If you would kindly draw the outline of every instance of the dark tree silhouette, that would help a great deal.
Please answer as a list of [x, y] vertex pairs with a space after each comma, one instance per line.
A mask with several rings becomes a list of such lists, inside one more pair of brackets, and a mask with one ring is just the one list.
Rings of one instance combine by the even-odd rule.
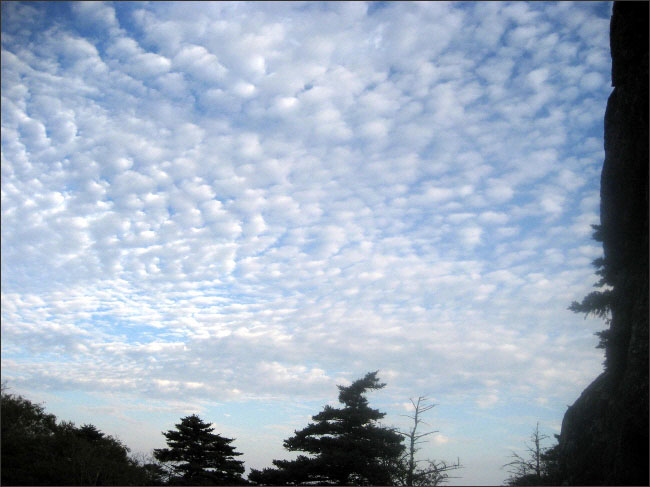
[[285, 448], [291, 451], [300, 451], [310, 453], [311, 457], [300, 455], [296, 460], [274, 460], [273, 464], [278, 468], [269, 468], [262, 470], [253, 470], [249, 476], [249, 480], [262, 484], [290, 484], [317, 483], [323, 485], [392, 485], [395, 468], [404, 449], [401, 436], [394, 429], [381, 426], [378, 422], [386, 414], [369, 407], [365, 394], [369, 391], [383, 388], [385, 384], [380, 383], [376, 372], [372, 372], [348, 386], [339, 386], [339, 402], [345, 406], [341, 408], [325, 406], [323, 410], [312, 418], [314, 422], [284, 441]]
[[155, 481], [150, 472], [128, 456], [129, 449], [116, 438], [106, 435], [91, 424], [76, 427], [72, 422], [57, 422], [55, 415], [46, 413], [44, 407], [19, 396], [7, 393], [3, 385], [1, 397], [1, 480], [3, 485], [148, 485]]
[[41, 459], [48, 455], [46, 444], [57, 431], [56, 418], [53, 414], [47, 414], [42, 406], [34, 403], [22, 397], [6, 393], [3, 385], [1, 404], [1, 461], [2, 467], [1, 471], [2, 485], [35, 485], [42, 483], [43, 475], [41, 471], [43, 466], [37, 461], [30, 461]]
[[[592, 263], [596, 270], [595, 272], [601, 278], [593, 285], [604, 290], [598, 291], [594, 291], [585, 296], [581, 302], [573, 301], [568, 309], [576, 313], [584, 313], [585, 316], [592, 315], [605, 320], [607, 326], [609, 327], [611, 323], [611, 309], [613, 301], [613, 291], [611, 287], [614, 283], [611, 269], [606, 268], [604, 258], [597, 258]], [[595, 333], [599, 338], [599, 343], [596, 348], [607, 349], [608, 341], [610, 337], [610, 327]], [[602, 225], [592, 225], [593, 231], [593, 239], [599, 242], [603, 242], [602, 229]]]
[[535, 429], [531, 435], [529, 442], [526, 446], [527, 453], [524, 457], [513, 451], [511, 455], [511, 461], [504, 465], [503, 468], [508, 468], [510, 476], [506, 481], [506, 485], [557, 485], [558, 479], [558, 469], [557, 458], [558, 452], [557, 445], [550, 447], [546, 447], [542, 446], [542, 442], [550, 437], [539, 432], [539, 423], [537, 423]]
[[158, 449], [154, 450], [154, 457], [161, 462], [170, 464], [175, 477], [171, 479], [170, 483], [190, 485], [229, 485], [246, 483], [241, 476], [245, 469], [242, 461], [235, 460], [235, 456], [242, 455], [230, 444], [233, 440], [213, 433], [214, 429], [196, 415], [191, 415], [181, 419], [181, 423], [175, 424], [176, 428], [162, 433], [166, 438], [169, 448]]

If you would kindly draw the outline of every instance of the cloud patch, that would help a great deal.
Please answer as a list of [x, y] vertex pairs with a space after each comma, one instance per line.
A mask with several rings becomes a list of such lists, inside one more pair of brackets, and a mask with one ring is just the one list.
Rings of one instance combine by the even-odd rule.
[[[18, 391], [66, 396], [71, 390], [125, 397], [139, 405], [154, 397], [159, 410], [187, 411], [178, 394], [197, 403], [275, 401], [287, 408], [332, 399], [336, 385], [375, 369], [390, 386], [376, 398], [392, 405], [435, 388], [436, 398], [472, 414], [509, 415], [502, 409], [518, 401], [540, 404], [557, 417], [602, 366], [593, 335], [603, 324], [567, 312], [568, 303], [587, 294], [596, 278], [589, 262], [600, 255], [589, 226], [598, 222], [599, 171], [602, 160], [602, 119], [609, 90], [608, 4], [480, 3], [280, 3], [132, 4], [95, 2], [51, 5], [2, 3], [2, 374]], [[462, 437], [450, 430], [436, 435], [436, 447], [452, 448]]]

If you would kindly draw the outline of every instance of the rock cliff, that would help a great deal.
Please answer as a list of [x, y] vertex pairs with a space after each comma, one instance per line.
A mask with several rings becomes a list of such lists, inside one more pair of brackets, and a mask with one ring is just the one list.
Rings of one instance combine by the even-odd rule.
[[605, 343], [606, 361], [605, 371], [589, 386], [566, 412], [559, 441], [560, 469], [563, 482], [570, 485], [648, 485], [648, 232], [648, 2], [615, 2], [610, 27], [610, 41], [612, 57], [612, 84], [614, 88], [608, 100], [605, 117], [605, 158], [601, 178], [601, 227], [599, 233], [602, 238], [604, 253], [603, 277], [612, 290], [610, 326]]

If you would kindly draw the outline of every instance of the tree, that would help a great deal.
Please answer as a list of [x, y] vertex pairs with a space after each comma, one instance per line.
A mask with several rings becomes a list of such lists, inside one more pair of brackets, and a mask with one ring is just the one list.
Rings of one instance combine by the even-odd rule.
[[42, 460], [48, 456], [46, 441], [57, 432], [56, 416], [46, 413], [43, 406], [34, 403], [22, 397], [6, 393], [6, 385], [3, 384], [0, 403], [1, 431], [0, 435], [1, 443], [1, 468], [2, 485], [36, 485], [43, 482], [43, 471]]
[[[593, 285], [604, 290], [598, 291], [594, 291], [585, 296], [581, 302], [573, 301], [568, 309], [576, 313], [584, 313], [585, 317], [591, 315], [603, 319], [608, 327], [595, 333], [599, 338], [598, 348], [606, 349], [606, 355], [608, 349], [607, 345], [612, 337], [611, 326], [611, 314], [612, 304], [614, 300], [614, 272], [611, 265], [607, 266], [607, 262], [603, 257], [593, 260], [592, 264], [596, 269], [595, 273], [601, 278]], [[598, 242], [603, 242], [603, 231], [601, 225], [592, 225], [593, 231], [592, 238]], [[607, 355], [605, 365], [608, 365]]]
[[365, 377], [354, 382], [349, 386], [339, 386], [339, 402], [345, 406], [339, 409], [326, 405], [321, 412], [311, 418], [315, 421], [283, 442], [286, 450], [306, 452], [312, 456], [299, 455], [295, 460], [273, 460], [275, 467], [262, 470], [253, 470], [248, 479], [259, 484], [293, 485], [318, 483], [322, 485], [390, 485], [395, 472], [394, 468], [404, 450], [402, 437], [394, 429], [381, 426], [379, 422], [386, 414], [369, 407], [365, 395], [368, 391], [381, 389], [386, 385], [380, 383], [376, 372], [369, 372]]
[[168, 484], [169, 476], [168, 470], [164, 468], [163, 464], [153, 457], [153, 453], [146, 454], [142, 452], [139, 452], [132, 455], [131, 458], [136, 464], [140, 466], [143, 471], [144, 475], [143, 485], [150, 486], [159, 486]]
[[89, 424], [78, 428], [71, 422], [57, 422], [55, 415], [46, 413], [44, 407], [19, 396], [6, 393], [4, 384], [1, 396], [1, 459], [2, 467], [1, 480], [3, 485], [143, 485], [147, 479], [146, 471], [128, 456], [129, 449], [117, 439], [106, 435], [94, 426]]
[[53, 457], [50, 471], [58, 484], [81, 485], [138, 485], [146, 482], [146, 471], [129, 456], [129, 448], [117, 438], [107, 435], [91, 424], [87, 424], [77, 427], [71, 422], [61, 422], [58, 426], [58, 432], [51, 439], [50, 449], [56, 453]]
[[421, 415], [435, 407], [435, 404], [427, 404], [428, 399], [424, 396], [419, 396], [416, 401], [410, 398], [414, 411], [413, 415], [404, 415], [413, 420], [413, 425], [408, 433], [398, 432], [408, 440], [408, 450], [400, 460], [400, 474], [397, 483], [408, 486], [436, 486], [445, 482], [450, 478], [447, 472], [462, 468], [458, 459], [456, 463], [449, 463], [444, 461], [432, 460], [427, 459], [425, 462], [428, 466], [421, 468], [417, 464], [422, 462], [415, 459], [415, 455], [419, 450], [418, 445], [425, 442], [424, 437], [439, 432], [437, 431], [431, 431], [423, 433], [418, 433], [418, 426], [422, 423], [427, 424], [421, 419]]
[[[554, 446], [544, 449], [541, 455], [542, 469], [542, 483], [546, 485], [561, 485], [562, 483], [560, 467], [560, 454], [559, 443], [556, 443]], [[554, 436], [556, 441], [559, 441], [560, 435], [556, 434]]]
[[169, 448], [154, 449], [154, 457], [161, 462], [172, 464], [171, 469], [177, 477], [173, 479], [174, 483], [180, 483], [188, 485], [228, 485], [245, 483], [241, 476], [244, 471], [243, 461], [235, 460], [234, 456], [242, 455], [230, 445], [234, 440], [212, 433], [214, 429], [208, 424], [204, 422], [196, 415], [191, 415], [181, 419], [180, 423], [176, 424], [176, 429], [163, 432]]
[[539, 423], [537, 423], [535, 429], [530, 437], [530, 443], [526, 444], [527, 456], [522, 456], [514, 451], [511, 455], [512, 460], [506, 464], [501, 468], [508, 468], [510, 476], [506, 481], [506, 485], [554, 485], [557, 481], [557, 467], [558, 455], [557, 444], [553, 447], [544, 447], [541, 445], [542, 441], [550, 437], [539, 432]]

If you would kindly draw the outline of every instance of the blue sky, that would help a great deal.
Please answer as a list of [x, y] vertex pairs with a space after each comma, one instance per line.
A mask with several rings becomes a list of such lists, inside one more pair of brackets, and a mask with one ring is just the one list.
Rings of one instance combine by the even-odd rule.
[[455, 484], [500, 484], [510, 449], [522, 449], [537, 420], [546, 435], [558, 434], [564, 410], [602, 369], [603, 353], [595, 348], [602, 322], [568, 312], [568, 305], [588, 293], [596, 280], [590, 263], [603, 252], [591, 238], [591, 224], [598, 223], [603, 117], [610, 86], [609, 2], [451, 2], [340, 3], [2, 2], [2, 381], [64, 419], [94, 424], [143, 452], [165, 445], [159, 433], [194, 411], [233, 438], [248, 467], [263, 468], [275, 458], [290, 458], [281, 442], [337, 396], [337, 387], [376, 369], [387, 387], [369, 399], [387, 414], [384, 423], [405, 428], [408, 398], [428, 394], [438, 405], [428, 417], [437, 434], [421, 451], [422, 458], [460, 459], [465, 466]]

